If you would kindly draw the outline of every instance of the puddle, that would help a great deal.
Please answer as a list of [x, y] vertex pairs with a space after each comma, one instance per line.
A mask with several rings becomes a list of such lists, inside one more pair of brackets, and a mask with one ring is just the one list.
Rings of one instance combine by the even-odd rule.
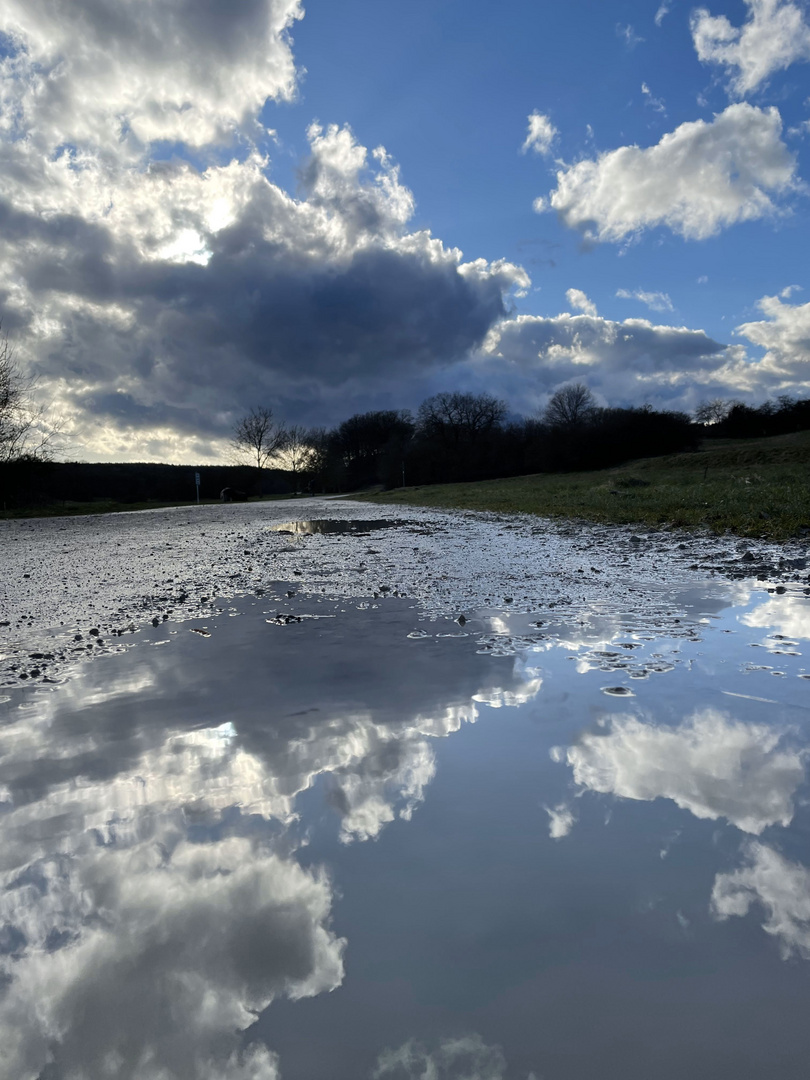
[[[625, 1078], [804, 1076], [810, 1042], [805, 1013], [810, 956], [810, 795], [805, 774], [810, 741], [810, 600], [722, 587], [685, 594], [657, 621], [640, 611], [585, 610], [575, 619], [483, 607], [438, 617], [402, 596], [332, 598], [277, 583], [258, 597], [220, 601], [197, 620], [146, 627], [126, 650], [77, 665], [69, 682], [12, 689], [0, 699], [0, 954], [2, 1079], [115, 1075], [356, 1080], [371, 1076], [382, 1053], [455, 1035], [492, 1080], [620, 1075]], [[487, 1070], [474, 1030], [501, 1047], [512, 1072]], [[750, 661], [778, 653], [778, 667]]]
[[361, 520], [331, 519], [322, 519], [318, 520], [292, 521], [266, 527], [267, 531], [295, 535], [346, 534], [361, 536], [377, 530], [401, 527], [403, 522], [384, 519]]

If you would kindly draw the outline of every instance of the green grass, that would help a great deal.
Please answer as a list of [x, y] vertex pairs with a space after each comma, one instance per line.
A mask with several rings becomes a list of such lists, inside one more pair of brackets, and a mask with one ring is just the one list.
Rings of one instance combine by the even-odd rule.
[[374, 503], [533, 514], [610, 523], [702, 529], [780, 541], [803, 535], [810, 524], [810, 431], [797, 434], [757, 440], [707, 440], [699, 451], [636, 461], [611, 469], [584, 473], [542, 474], [489, 481], [404, 488], [359, 497]]

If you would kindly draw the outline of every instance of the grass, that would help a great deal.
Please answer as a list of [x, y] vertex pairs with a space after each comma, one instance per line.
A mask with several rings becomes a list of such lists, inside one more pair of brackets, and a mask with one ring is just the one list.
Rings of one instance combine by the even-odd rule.
[[608, 523], [682, 527], [780, 541], [805, 535], [810, 527], [810, 431], [758, 440], [706, 440], [698, 452], [638, 460], [612, 469], [584, 473], [541, 474], [488, 481], [405, 488], [359, 496], [369, 502], [510, 513], [524, 513]]

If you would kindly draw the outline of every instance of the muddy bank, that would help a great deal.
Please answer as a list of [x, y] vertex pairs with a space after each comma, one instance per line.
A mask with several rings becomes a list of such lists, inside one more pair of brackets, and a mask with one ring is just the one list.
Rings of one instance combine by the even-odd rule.
[[664, 621], [679, 617], [673, 605], [674, 592], [711, 576], [748, 581], [756, 588], [810, 594], [806, 541], [781, 547], [732, 538], [722, 539], [620, 527], [553, 522], [533, 517], [374, 506], [342, 500], [308, 499], [297, 502], [195, 507], [60, 519], [28, 519], [0, 523], [3, 577], [0, 601], [0, 684], [62, 677], [68, 665], [88, 655], [124, 648], [129, 637], [146, 625], [216, 613], [229, 598], [272, 591], [285, 582], [287, 592], [375, 598], [414, 597], [426, 613], [457, 616], [482, 607], [576, 618], [581, 613], [637, 611]]

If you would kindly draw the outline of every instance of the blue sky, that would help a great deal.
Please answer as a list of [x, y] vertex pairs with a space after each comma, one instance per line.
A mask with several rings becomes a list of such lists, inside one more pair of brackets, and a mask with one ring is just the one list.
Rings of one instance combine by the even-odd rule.
[[798, 0], [717, 0], [703, 8], [681, 2], [568, 3], [413, 0], [408, 5], [366, 0], [247, 0], [235, 7], [220, 0], [93, 0], [7, 0], [0, 15], [6, 46], [0, 77], [0, 214], [5, 222], [0, 297], [4, 327], [66, 421], [74, 457], [201, 461], [222, 456], [233, 420], [253, 404], [270, 404], [288, 422], [329, 425], [366, 408], [415, 407], [425, 395], [444, 389], [486, 390], [506, 398], [513, 413], [532, 414], [566, 381], [585, 381], [603, 402], [689, 409], [715, 395], [756, 401], [780, 393], [810, 395], [810, 301], [806, 271], [810, 129], [810, 32], [806, 5]]

